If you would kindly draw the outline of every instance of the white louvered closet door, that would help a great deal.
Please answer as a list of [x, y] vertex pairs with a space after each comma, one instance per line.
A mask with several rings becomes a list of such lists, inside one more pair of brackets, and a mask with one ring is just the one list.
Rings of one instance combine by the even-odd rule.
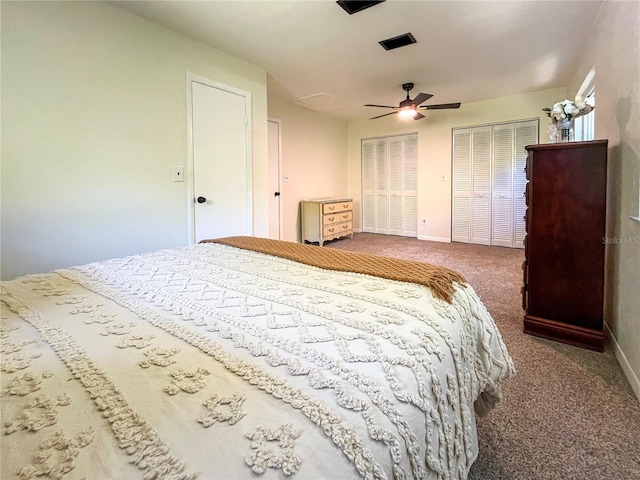
[[513, 124], [494, 125], [493, 132], [492, 193], [492, 229], [491, 244], [499, 246], [512, 247], [514, 243], [514, 212], [513, 205], [514, 167], [513, 163], [514, 147], [514, 128]]
[[402, 185], [403, 181], [403, 175], [402, 140], [398, 137], [388, 138], [389, 152], [389, 170], [388, 181], [389, 191], [388, 204], [389, 208], [388, 213], [388, 233], [394, 235], [402, 235], [403, 229], [403, 189]]
[[388, 176], [389, 156], [388, 141], [385, 139], [378, 139], [375, 143], [375, 186], [376, 190], [375, 203], [375, 233], [388, 233], [389, 222], [388, 193]]
[[478, 244], [491, 245], [491, 159], [492, 155], [491, 146], [491, 126], [488, 127], [477, 127], [472, 130], [472, 138], [471, 142], [472, 154], [472, 181], [471, 242]]
[[524, 146], [538, 142], [538, 120], [533, 120], [468, 128], [454, 129], [453, 136], [452, 227], [452, 241], [522, 248], [522, 241], [525, 235], [524, 220], [525, 205], [524, 194], [526, 183], [524, 168], [526, 161], [526, 153]]
[[374, 149], [375, 145], [373, 140], [363, 140], [362, 145], [362, 231], [372, 233], [375, 231], [375, 200], [376, 196], [375, 185], [375, 168], [374, 159], [375, 161]]
[[403, 160], [404, 160], [402, 172], [403, 178], [403, 188], [404, 208], [402, 216], [403, 218], [403, 236], [408, 236], [417, 237], [417, 228], [418, 224], [417, 215], [417, 164], [418, 160], [417, 139], [417, 135], [414, 135], [405, 137], [403, 144], [404, 149], [403, 154]]
[[514, 164], [514, 210], [515, 230], [514, 247], [524, 248], [523, 241], [526, 234], [524, 218], [526, 209], [524, 194], [527, 182], [526, 177], [525, 170], [527, 154], [524, 146], [538, 143], [538, 121], [533, 120], [531, 121], [519, 122], [515, 124], [515, 141]]
[[375, 233], [411, 236], [417, 236], [417, 135], [404, 135], [362, 140], [362, 231]]
[[453, 133], [453, 170], [452, 215], [452, 241], [456, 241], [468, 243], [471, 241], [470, 232], [471, 232], [470, 225], [471, 161], [471, 129], [456, 129]]

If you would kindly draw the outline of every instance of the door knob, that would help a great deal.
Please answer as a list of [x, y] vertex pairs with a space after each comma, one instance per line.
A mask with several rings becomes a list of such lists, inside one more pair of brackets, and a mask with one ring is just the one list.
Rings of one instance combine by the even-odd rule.
[[280, 196], [280, 192], [276, 191], [275, 193], [274, 191], [274, 196], [276, 197]]
[[196, 201], [199, 203], [205, 203], [207, 199], [205, 197], [199, 196]]

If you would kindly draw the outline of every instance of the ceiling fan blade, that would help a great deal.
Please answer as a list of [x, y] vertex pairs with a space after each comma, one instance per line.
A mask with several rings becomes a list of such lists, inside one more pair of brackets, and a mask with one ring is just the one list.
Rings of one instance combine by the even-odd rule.
[[460, 107], [462, 103], [450, 103], [446, 104], [441, 104], [422, 106], [418, 107], [421, 109], [429, 110], [434, 109], [456, 109]]
[[390, 108], [395, 109], [399, 107], [389, 106], [373, 104], [366, 104], [363, 106], [370, 107], [375, 107], [386, 108]]
[[413, 99], [412, 103], [417, 106], [434, 96], [432, 94], [420, 93]]
[[417, 111], [415, 117], [414, 115], [414, 120], [418, 120], [423, 118], [426, 117], [422, 114], [418, 112]]
[[370, 118], [371, 119], [375, 119], [383, 117], [390, 115], [397, 114], [397, 112], [393, 112], [385, 114]]

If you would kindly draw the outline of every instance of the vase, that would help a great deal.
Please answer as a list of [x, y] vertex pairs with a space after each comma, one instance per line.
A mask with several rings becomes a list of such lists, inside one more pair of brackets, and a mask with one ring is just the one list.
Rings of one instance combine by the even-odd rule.
[[574, 120], [566, 120], [557, 124], [557, 142], [570, 142], [574, 141]]

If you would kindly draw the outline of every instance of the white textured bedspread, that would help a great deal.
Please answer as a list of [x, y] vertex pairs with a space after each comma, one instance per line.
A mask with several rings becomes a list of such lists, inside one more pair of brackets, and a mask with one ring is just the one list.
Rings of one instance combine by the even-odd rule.
[[359, 274], [326, 270], [259, 253], [210, 243], [85, 265], [48, 274], [26, 276], [2, 284], [1, 365], [2, 411], [1, 478], [128, 479], [208, 479], [275, 478], [324, 479], [377, 478], [464, 479], [478, 451], [473, 403], [483, 391], [488, 402], [500, 398], [500, 382], [515, 371], [495, 324], [471, 287], [457, 286], [452, 303], [435, 298], [427, 287]]

